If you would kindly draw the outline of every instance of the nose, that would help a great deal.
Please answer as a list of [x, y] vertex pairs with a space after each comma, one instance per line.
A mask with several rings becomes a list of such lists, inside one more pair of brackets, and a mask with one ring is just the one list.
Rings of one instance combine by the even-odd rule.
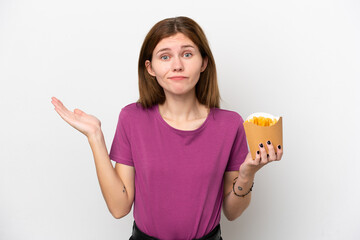
[[172, 65], [173, 71], [183, 71], [184, 67], [182, 62], [180, 58], [178, 57], [174, 57], [173, 60], [173, 67]]

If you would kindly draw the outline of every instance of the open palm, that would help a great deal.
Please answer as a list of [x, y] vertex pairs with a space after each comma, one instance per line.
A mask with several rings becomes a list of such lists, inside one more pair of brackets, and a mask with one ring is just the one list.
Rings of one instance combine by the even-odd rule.
[[54, 97], [52, 97], [52, 99], [51, 103], [55, 106], [55, 110], [61, 117], [63, 119], [69, 124], [76, 129], [88, 137], [89, 137], [89, 135], [93, 134], [101, 128], [101, 124], [100, 120], [95, 117], [95, 116], [87, 114], [79, 109], [74, 109], [74, 112], [69, 111], [63, 104], [61, 101]]

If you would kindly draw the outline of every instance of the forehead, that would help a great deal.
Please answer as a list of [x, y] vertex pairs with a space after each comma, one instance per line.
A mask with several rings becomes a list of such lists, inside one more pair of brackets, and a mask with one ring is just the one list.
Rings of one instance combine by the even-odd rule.
[[155, 52], [163, 48], [175, 48], [180, 47], [184, 45], [190, 45], [197, 49], [197, 46], [192, 42], [190, 38], [181, 33], [176, 33], [176, 34], [169, 37], [163, 38], [156, 46], [154, 50], [154, 52]]

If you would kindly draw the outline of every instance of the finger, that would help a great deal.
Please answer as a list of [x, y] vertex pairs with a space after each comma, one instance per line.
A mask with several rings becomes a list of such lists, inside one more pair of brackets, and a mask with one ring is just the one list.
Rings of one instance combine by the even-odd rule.
[[68, 110], [65, 106], [60, 100], [56, 100], [55, 102], [59, 108], [63, 109], [64, 110]]
[[273, 146], [270, 140], [267, 141], [268, 155], [268, 160], [269, 162], [272, 161], [276, 160], [277, 158], [274, 147]]
[[257, 151], [255, 157], [254, 161], [253, 159], [253, 164], [257, 166], [258, 165], [260, 164], [260, 159], [261, 161], [260, 156], [260, 151]]
[[72, 118], [71, 117], [71, 112], [66, 108], [62, 105], [62, 106], [57, 105], [56, 108], [58, 109], [58, 113], [61, 114], [62, 117], [66, 117], [68, 119]]
[[61, 102], [61, 101], [55, 98], [54, 97], [52, 103], [54, 104], [56, 112], [67, 122], [70, 123], [74, 120], [74, 113], [68, 110]]
[[62, 115], [62, 117], [66, 119], [66, 121], [70, 122], [71, 121], [75, 119], [74, 117], [74, 113], [66, 108], [63, 103], [59, 100], [57, 99], [55, 102], [56, 106], [59, 110], [59, 111]]
[[281, 145], [278, 145], [277, 150], [277, 155], [276, 153], [277, 156], [277, 160], [276, 158], [277, 161], [281, 160], [283, 154], [283, 150]]
[[74, 112], [72, 112], [66, 108], [62, 102], [54, 97], [52, 97], [52, 102], [55, 107], [55, 109], [58, 113], [66, 122], [71, 123], [72, 123], [77, 120], [81, 120], [82, 118], [85, 114], [86, 113], [79, 109], [74, 109]]
[[94, 116], [86, 114], [85, 112], [77, 108], [75, 109], [74, 110], [74, 118], [77, 122], [78, 121], [88, 124], [94, 124], [94, 119], [92, 117]]
[[52, 103], [54, 103], [59, 104], [60, 102], [60, 100], [54, 97], [50, 98], [52, 99]]
[[95, 121], [96, 123], [96, 117], [92, 115], [88, 114], [85, 112], [77, 108], [75, 109], [74, 110], [74, 117], [75, 119], [84, 123], [90, 124], [94, 124]]
[[95, 117], [92, 115], [90, 115], [83, 111], [77, 108], [75, 110], [74, 108], [74, 113], [76, 118], [78, 118], [86, 122], [91, 122], [91, 120], [89, 120], [89, 117]]
[[82, 110], [78, 109], [74, 109], [74, 113], [80, 115], [82, 115], [84, 112]]
[[62, 102], [58, 99], [54, 98], [52, 102], [55, 106], [62, 110], [64, 111], [62, 112], [69, 112], [67, 113], [72, 112], [68, 110]]
[[58, 104], [59, 104], [57, 99], [53, 97], [52, 96], [52, 101], [51, 102], [54, 106], [58, 106]]
[[83, 119], [84, 113], [84, 112], [79, 109], [74, 109], [74, 118], [77, 120], [81, 120], [79, 121], [83, 120], [87, 120], [85, 119]]
[[66, 109], [67, 110], [63, 104], [62, 105], [61, 101], [55, 98], [53, 98], [52, 103], [54, 106], [58, 108], [63, 110]]
[[67, 113], [62, 109], [57, 107], [55, 107], [55, 111], [59, 114], [62, 119], [69, 123], [71, 123], [71, 119]]
[[268, 163], [268, 159], [266, 150], [263, 144], [264, 143], [260, 143], [259, 145], [260, 149], [260, 153], [261, 161], [260, 159], [261, 164], [265, 164]]

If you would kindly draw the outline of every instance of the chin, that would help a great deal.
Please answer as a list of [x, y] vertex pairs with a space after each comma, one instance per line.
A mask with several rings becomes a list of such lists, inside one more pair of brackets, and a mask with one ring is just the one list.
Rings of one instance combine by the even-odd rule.
[[178, 89], [174, 90], [170, 90], [172, 91], [165, 90], [166, 95], [167, 94], [176, 95], [185, 95], [190, 93], [192, 89]]

